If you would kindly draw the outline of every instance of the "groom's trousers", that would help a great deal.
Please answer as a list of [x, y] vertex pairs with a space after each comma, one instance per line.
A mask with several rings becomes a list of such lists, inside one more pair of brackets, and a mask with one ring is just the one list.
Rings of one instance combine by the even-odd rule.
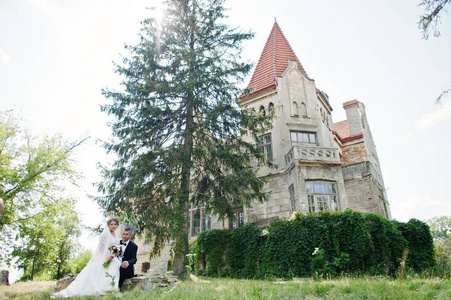
[[129, 265], [129, 267], [125, 268], [120, 268], [120, 269], [119, 288], [121, 288], [125, 279], [132, 278], [134, 277], [134, 269], [133, 265]]

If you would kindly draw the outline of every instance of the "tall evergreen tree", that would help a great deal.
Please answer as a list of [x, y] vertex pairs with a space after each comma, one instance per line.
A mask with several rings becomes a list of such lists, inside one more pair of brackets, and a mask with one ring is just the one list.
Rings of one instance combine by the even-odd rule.
[[[266, 196], [261, 190], [265, 181], [258, 178], [255, 163], [264, 161], [264, 155], [258, 150], [258, 133], [269, 124], [270, 117], [257, 114], [240, 106], [237, 100], [241, 92], [238, 86], [250, 69], [250, 65], [239, 62], [242, 42], [251, 38], [253, 34], [231, 29], [221, 21], [225, 18], [223, 0], [170, 0], [165, 2], [165, 13], [162, 24], [151, 18], [144, 21], [141, 33], [141, 42], [136, 46], [126, 46], [131, 55], [123, 60], [123, 65], [116, 65], [116, 72], [125, 77], [122, 83], [124, 91], [103, 90], [104, 95], [111, 101], [101, 109], [116, 118], [111, 125], [115, 141], [104, 144], [107, 150], [117, 155], [117, 159], [111, 168], [103, 168], [104, 181], [99, 184], [99, 190], [106, 194], [98, 200], [105, 209], [119, 212], [155, 243], [151, 255], [158, 254], [166, 240], [175, 239], [174, 273], [185, 275], [185, 255], [188, 251], [189, 205], [201, 205], [221, 218], [232, 217], [234, 207], [249, 204], [254, 199], [265, 200]], [[253, 137], [253, 142], [242, 141], [245, 135]]]

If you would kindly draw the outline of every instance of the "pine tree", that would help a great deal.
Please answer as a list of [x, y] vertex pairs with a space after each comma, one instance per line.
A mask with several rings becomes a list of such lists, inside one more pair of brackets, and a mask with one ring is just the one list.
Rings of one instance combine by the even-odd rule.
[[[223, 0], [172, 0], [166, 2], [164, 21], [160, 25], [154, 18], [146, 19], [143, 23], [140, 43], [136, 46], [126, 46], [131, 55], [123, 60], [123, 65], [116, 65], [116, 71], [125, 78], [122, 83], [124, 91], [103, 90], [104, 95], [111, 101], [101, 109], [116, 118], [111, 125], [115, 141], [105, 144], [107, 151], [117, 154], [117, 159], [111, 168], [103, 168], [104, 179], [98, 189], [106, 194], [97, 200], [106, 210], [119, 212], [155, 243], [151, 255], [158, 254], [166, 240], [175, 239], [174, 273], [183, 276], [186, 272], [184, 260], [188, 250], [189, 204], [201, 205], [221, 218], [232, 218], [235, 206], [249, 205], [254, 198], [264, 202], [266, 194], [261, 191], [265, 180], [258, 178], [255, 165], [264, 161], [264, 155], [259, 150], [257, 141], [261, 130], [269, 125], [271, 116], [258, 115], [239, 105], [238, 97], [242, 93], [238, 86], [250, 69], [250, 65], [239, 62], [243, 42], [249, 39], [254, 35], [230, 28], [221, 21], [225, 18]], [[245, 135], [253, 137], [253, 143], [242, 141]]]

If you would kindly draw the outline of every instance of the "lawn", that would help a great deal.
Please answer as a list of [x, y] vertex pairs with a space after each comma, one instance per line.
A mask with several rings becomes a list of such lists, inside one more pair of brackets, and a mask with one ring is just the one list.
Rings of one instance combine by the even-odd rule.
[[[337, 279], [312, 281], [283, 281], [279, 282], [252, 280], [222, 279], [212, 278], [197, 278], [193, 281], [180, 281], [176, 287], [159, 290], [145, 291], [138, 289], [129, 292], [112, 294], [101, 297], [101, 299], [327, 299], [451, 299], [451, 280], [435, 279], [407, 279], [403, 281], [385, 278], [356, 278], [345, 277]], [[8, 287], [0, 285], [0, 299], [49, 299], [55, 282], [26, 282], [14, 284]], [[85, 297], [82, 299], [97, 299], [94, 297]]]

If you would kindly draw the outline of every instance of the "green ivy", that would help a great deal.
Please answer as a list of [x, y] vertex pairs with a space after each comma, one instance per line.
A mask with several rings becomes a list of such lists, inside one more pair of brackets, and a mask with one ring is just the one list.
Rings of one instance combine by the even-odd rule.
[[386, 274], [393, 274], [398, 269], [404, 249], [408, 247], [407, 241], [393, 223], [378, 215], [369, 213], [364, 215], [366, 225], [371, 238], [372, 243], [374, 247], [373, 263], [372, 268], [373, 273]]
[[417, 220], [412, 220], [407, 223], [391, 222], [378, 215], [347, 210], [343, 212], [324, 212], [316, 214], [308, 214], [294, 213], [290, 219], [276, 220], [264, 228], [260, 228], [252, 224], [233, 230], [209, 230], [200, 233], [193, 249], [196, 259], [195, 270], [198, 274], [217, 277], [224, 276], [239, 278], [271, 278], [278, 277], [287, 278], [327, 274], [333, 275], [342, 273], [357, 274], [367, 273], [376, 274], [392, 274], [398, 269], [404, 248], [408, 247], [411, 252], [408, 263], [417, 271], [433, 266], [434, 251], [430, 232], [426, 224]]
[[426, 223], [416, 219], [411, 219], [406, 223], [395, 221], [392, 222], [402, 234], [408, 243], [409, 252], [407, 261], [407, 265], [418, 272], [434, 267], [435, 263], [435, 254], [433, 242], [433, 238], [428, 225]]

